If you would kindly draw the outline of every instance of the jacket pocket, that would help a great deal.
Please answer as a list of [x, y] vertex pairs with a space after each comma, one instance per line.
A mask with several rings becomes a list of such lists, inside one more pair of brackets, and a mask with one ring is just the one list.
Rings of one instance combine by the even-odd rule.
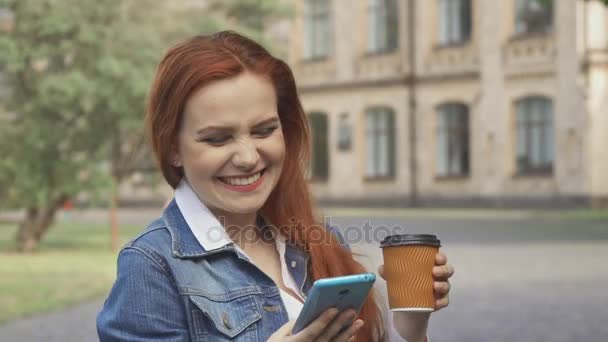
[[240, 341], [257, 341], [257, 328], [255, 324], [262, 317], [253, 295], [246, 295], [228, 300], [218, 300], [198, 295], [190, 295], [189, 297], [194, 306], [192, 310], [194, 328], [197, 336], [204, 338], [207, 336], [209, 341], [234, 340]]

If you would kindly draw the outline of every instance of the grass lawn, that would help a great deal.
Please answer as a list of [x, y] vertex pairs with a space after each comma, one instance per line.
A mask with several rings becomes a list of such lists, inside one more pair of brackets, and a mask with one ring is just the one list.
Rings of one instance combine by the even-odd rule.
[[[107, 293], [115, 279], [116, 255], [110, 248], [109, 229], [108, 225], [78, 224], [62, 221], [51, 228], [36, 252], [28, 255], [14, 253], [14, 240], [16, 225], [0, 224], [0, 323], [17, 318], [39, 313], [60, 309], [79, 302], [101, 296]], [[123, 226], [121, 230], [121, 241], [126, 242], [145, 227]]]

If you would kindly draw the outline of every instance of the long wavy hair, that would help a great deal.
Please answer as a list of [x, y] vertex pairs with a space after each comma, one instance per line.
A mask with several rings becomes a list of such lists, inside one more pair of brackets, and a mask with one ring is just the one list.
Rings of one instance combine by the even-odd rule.
[[[311, 262], [309, 266], [313, 279], [366, 272], [364, 267], [352, 258], [352, 254], [341, 246], [338, 240], [315, 217], [313, 201], [304, 173], [307, 169], [311, 145], [308, 121], [299, 99], [293, 73], [286, 63], [274, 57], [264, 48], [257, 43], [235, 32], [223, 31], [210, 35], [195, 36], [171, 48], [159, 64], [149, 97], [146, 118], [146, 128], [152, 147], [163, 175], [169, 185], [175, 188], [183, 177], [182, 169], [172, 165], [171, 160], [186, 102], [195, 91], [215, 81], [234, 77], [246, 71], [265, 77], [272, 82], [277, 98], [278, 113], [281, 123], [286, 146], [286, 157], [278, 183], [261, 209], [260, 214], [272, 224], [295, 245], [309, 253]], [[356, 341], [378, 341], [384, 333], [382, 318], [376, 299], [376, 293], [371, 293], [358, 316], [366, 322], [356, 337]]]

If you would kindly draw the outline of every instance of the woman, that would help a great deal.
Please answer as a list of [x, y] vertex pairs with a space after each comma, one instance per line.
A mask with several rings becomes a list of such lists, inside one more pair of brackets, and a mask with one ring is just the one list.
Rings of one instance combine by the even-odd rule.
[[[349, 330], [339, 331], [344, 323], [355, 318], [353, 309], [343, 312], [328, 310], [301, 332], [291, 335], [290, 331], [314, 279], [365, 272], [364, 268], [354, 260], [339, 231], [317, 224], [303, 171], [308, 160], [309, 134], [306, 118], [298, 98], [293, 76], [286, 63], [273, 57], [258, 44], [233, 32], [221, 32], [213, 35], [194, 37], [172, 48], [160, 63], [150, 95], [146, 121], [154, 152], [166, 181], [175, 189], [175, 199], [167, 206], [162, 216], [122, 249], [119, 255], [117, 280], [96, 321], [101, 341], [185, 341], [219, 341], [226, 340], [259, 341], [379, 341], [385, 337], [382, 316], [372, 293]], [[396, 315], [394, 321], [398, 332], [410, 342], [425, 340], [429, 314]], [[454, 271], [440, 253], [435, 266], [437, 309], [447, 306], [449, 287], [447, 280]]]

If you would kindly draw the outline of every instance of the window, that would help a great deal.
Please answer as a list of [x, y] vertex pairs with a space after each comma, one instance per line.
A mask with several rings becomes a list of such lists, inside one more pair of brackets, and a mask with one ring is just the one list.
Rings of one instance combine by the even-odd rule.
[[373, 53], [394, 51], [397, 47], [398, 43], [398, 11], [397, 0], [368, 0], [369, 25], [368, 26], [368, 51]]
[[515, 24], [515, 35], [521, 35], [537, 33], [546, 33], [551, 31], [553, 22], [553, 0], [515, 0], [515, 15], [516, 19]]
[[438, 0], [438, 22], [439, 26], [438, 35], [438, 41], [439, 45], [445, 45], [460, 44], [469, 40], [471, 35], [472, 20], [471, 19], [471, 0]]
[[304, 50], [304, 59], [316, 59], [328, 56], [332, 40], [331, 41], [332, 32], [330, 24], [330, 1], [326, 0], [306, 0], [304, 6], [304, 23], [305, 35], [304, 39], [305, 43]]
[[527, 97], [516, 102], [517, 119], [516, 138], [517, 154], [516, 158], [517, 164], [517, 171], [519, 174], [542, 173], [548, 174], [552, 173], [553, 167], [554, 152], [553, 145], [553, 126], [552, 119], [553, 113], [552, 102], [550, 99], [542, 97]]
[[366, 158], [367, 162], [366, 167], [366, 176], [369, 178], [380, 178], [393, 177], [395, 174], [395, 134], [394, 113], [391, 109], [385, 108], [374, 108], [367, 111], [366, 116], [366, 143], [367, 149]]
[[469, 175], [469, 115], [467, 106], [463, 104], [451, 103], [438, 106], [437, 147], [437, 175], [441, 177]]
[[352, 133], [352, 128], [348, 118], [348, 114], [344, 113], [339, 116], [338, 133], [338, 149], [341, 151], [347, 151], [351, 149]]
[[314, 180], [327, 180], [329, 171], [329, 156], [328, 133], [328, 122], [327, 115], [323, 113], [312, 113], [308, 116], [311, 129], [312, 141], [312, 155], [310, 169], [311, 178]]

